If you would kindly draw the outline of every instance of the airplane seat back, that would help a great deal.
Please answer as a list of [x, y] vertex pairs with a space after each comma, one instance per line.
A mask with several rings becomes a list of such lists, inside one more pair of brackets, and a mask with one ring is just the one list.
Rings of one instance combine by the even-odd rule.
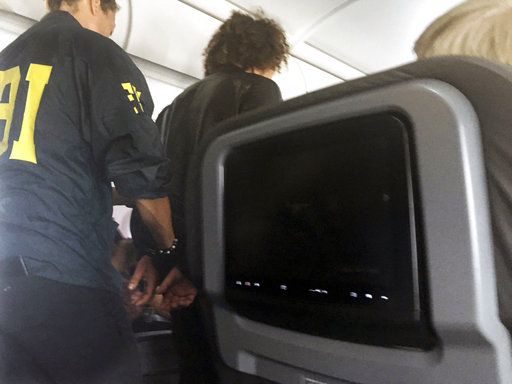
[[205, 291], [201, 302], [212, 342], [223, 363], [232, 370], [280, 383], [355, 383], [359, 384], [406, 383], [512, 383], [512, 356], [508, 326], [512, 318], [510, 258], [512, 254], [512, 108], [512, 70], [477, 58], [447, 57], [419, 61], [391, 70], [335, 86], [227, 121], [205, 137], [189, 172], [187, 200], [187, 255], [192, 278]]

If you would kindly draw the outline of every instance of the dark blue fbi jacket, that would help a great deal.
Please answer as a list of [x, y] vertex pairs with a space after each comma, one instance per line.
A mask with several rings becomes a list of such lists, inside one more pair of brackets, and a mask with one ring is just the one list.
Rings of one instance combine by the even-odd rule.
[[68, 13], [57, 11], [47, 15], [0, 53], [0, 269], [2, 257], [22, 256], [30, 273], [62, 282], [117, 290], [119, 277], [110, 262], [115, 224], [112, 220], [111, 180], [122, 195], [140, 198], [164, 197], [168, 162], [164, 156], [157, 128], [151, 119], [153, 104], [145, 79], [124, 51], [111, 40], [84, 28]]

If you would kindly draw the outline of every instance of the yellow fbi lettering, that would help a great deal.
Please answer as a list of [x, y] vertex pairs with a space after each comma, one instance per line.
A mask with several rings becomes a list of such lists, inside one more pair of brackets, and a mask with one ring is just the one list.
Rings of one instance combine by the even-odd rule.
[[15, 67], [4, 71], [0, 71], [0, 95], [3, 95], [6, 87], [10, 85], [8, 102], [0, 103], [0, 120], [5, 121], [3, 136], [2, 140], [0, 143], [0, 157], [4, 154], [8, 148], [9, 143], [8, 143], [16, 99], [21, 76], [19, 67]]
[[133, 107], [134, 112], [139, 115], [139, 112], [144, 112], [144, 110], [140, 98], [142, 93], [136, 90], [138, 89], [130, 83], [126, 82], [121, 84], [122, 88], [126, 91], [127, 91], [127, 97], [130, 102], [135, 102], [136, 104], [137, 105]]
[[[26, 79], [29, 84], [20, 134], [18, 140], [14, 140], [12, 150], [9, 159], [14, 160], [19, 160], [37, 164], [37, 160], [34, 139], [34, 134], [37, 115], [44, 90], [49, 81], [52, 69], [51, 66], [36, 64], [30, 64]], [[20, 68], [18, 66], [13, 68], [0, 72], [0, 95], [3, 95], [6, 87], [10, 86], [8, 101], [0, 103], [0, 120], [5, 121], [4, 130], [0, 147], [0, 157], [7, 151], [9, 144], [9, 136], [11, 128], [18, 90], [21, 78]]]

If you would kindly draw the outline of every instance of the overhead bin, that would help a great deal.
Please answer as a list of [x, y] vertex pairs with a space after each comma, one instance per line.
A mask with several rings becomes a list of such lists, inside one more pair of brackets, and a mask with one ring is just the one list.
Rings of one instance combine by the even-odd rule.
[[203, 78], [202, 53], [214, 31], [220, 26], [221, 22], [179, 1], [157, 0], [152, 0], [150, 5], [144, 1], [132, 1], [133, 12], [132, 29], [129, 43], [127, 47], [128, 52], [198, 78]]

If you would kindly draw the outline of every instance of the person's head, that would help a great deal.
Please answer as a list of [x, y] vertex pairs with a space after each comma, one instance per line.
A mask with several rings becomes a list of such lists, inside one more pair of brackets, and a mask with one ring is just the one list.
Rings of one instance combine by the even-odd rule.
[[416, 42], [414, 50], [419, 58], [426, 58], [435, 56], [454, 55], [475, 56], [491, 60], [499, 63], [512, 65], [512, 0], [468, 0], [453, 9], [433, 22], [423, 33]]
[[115, 27], [115, 18], [118, 7], [116, 0], [46, 0], [47, 8], [51, 11], [55, 11], [59, 10], [66, 11], [73, 15], [83, 27], [101, 34], [108, 37], [112, 34]]
[[283, 64], [287, 63], [289, 48], [284, 30], [278, 23], [271, 19], [265, 17], [263, 13], [254, 16], [237, 12], [233, 12], [230, 18], [223, 23], [210, 40], [204, 52], [204, 64], [205, 76], [216, 72], [225, 65], [230, 65], [238, 67], [245, 71], [259, 74], [270, 78], [273, 73], [280, 70]]

